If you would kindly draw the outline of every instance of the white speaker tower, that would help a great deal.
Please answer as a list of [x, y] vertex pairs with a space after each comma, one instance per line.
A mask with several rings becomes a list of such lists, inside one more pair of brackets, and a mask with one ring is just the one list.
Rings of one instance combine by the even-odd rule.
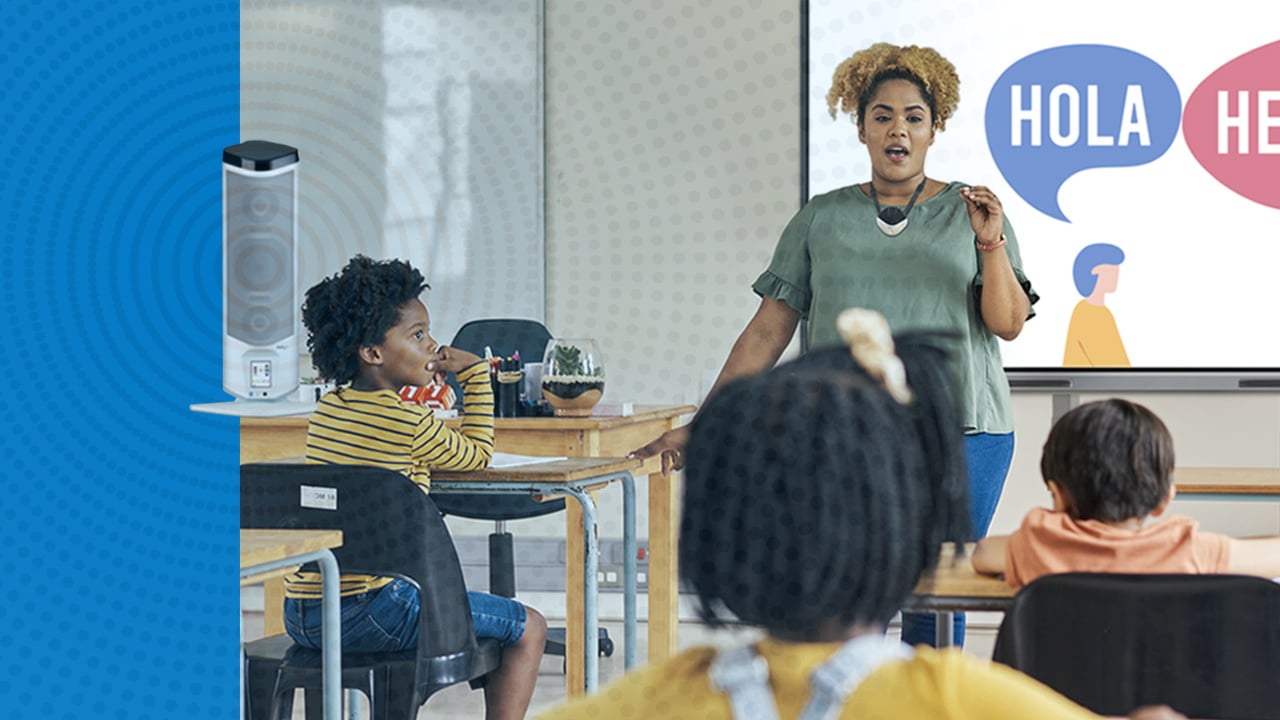
[[238, 399], [253, 401], [285, 400], [296, 390], [299, 381], [297, 332], [299, 304], [295, 296], [297, 264], [298, 149], [286, 145], [260, 140], [251, 140], [223, 149], [223, 388]]

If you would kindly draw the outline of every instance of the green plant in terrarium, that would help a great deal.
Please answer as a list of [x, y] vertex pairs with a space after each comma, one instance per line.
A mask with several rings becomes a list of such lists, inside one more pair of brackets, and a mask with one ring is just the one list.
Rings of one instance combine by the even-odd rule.
[[604, 390], [604, 368], [596, 343], [590, 339], [557, 339], [551, 341], [545, 354], [542, 386], [544, 398], [554, 407], [557, 415], [589, 415], [592, 407], [597, 403]]
[[559, 375], [580, 376], [586, 374], [582, 365], [581, 351], [578, 347], [570, 345], [557, 345], [554, 349], [554, 362]]
[[556, 370], [556, 375], [582, 377], [592, 376], [597, 377], [603, 376], [603, 368], [591, 361], [589, 356], [585, 362], [582, 350], [577, 346], [566, 344], [554, 346], [552, 363]]

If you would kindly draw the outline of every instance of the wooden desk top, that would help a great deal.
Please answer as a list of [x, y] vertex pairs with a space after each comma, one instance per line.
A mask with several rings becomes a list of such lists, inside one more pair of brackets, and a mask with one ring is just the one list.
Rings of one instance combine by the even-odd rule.
[[[291, 558], [325, 549], [332, 549], [342, 545], [343, 535], [341, 530], [240, 529], [240, 570], [270, 562]], [[286, 568], [241, 578], [241, 585], [257, 584], [271, 578], [288, 574], [292, 570]]]
[[[630, 458], [610, 458], [585, 457], [581, 458], [566, 458], [506, 467], [490, 467], [469, 471], [451, 471], [436, 469], [431, 470], [431, 478], [433, 482], [463, 481], [500, 483], [505, 482], [557, 482], [562, 483], [595, 478], [624, 471], [637, 471], [643, 464], [642, 460]], [[261, 461], [268, 464], [306, 464], [305, 457], [298, 456]], [[276, 532], [242, 530], [242, 558], [244, 553], [245, 533]]]
[[499, 483], [504, 482], [570, 482], [594, 478], [625, 471], [636, 473], [643, 464], [642, 460], [627, 458], [582, 458], [562, 459], [508, 467], [492, 468], [470, 471], [460, 471], [431, 470], [432, 483], [439, 482], [458, 481]]
[[[635, 405], [633, 414], [625, 416], [550, 417], [495, 418], [495, 430], [509, 429], [516, 430], [554, 429], [559, 430], [603, 430], [656, 420], [662, 420], [694, 413], [697, 408], [692, 405]], [[446, 419], [446, 424], [461, 424], [461, 418]]]
[[1229, 495], [1233, 494], [1272, 495], [1280, 496], [1280, 468], [1223, 468], [1201, 467], [1177, 467], [1174, 471], [1174, 482], [1179, 494], [1189, 495], [1200, 494], [1218, 494]]
[[[625, 416], [547, 417], [495, 418], [495, 429], [531, 430], [542, 429], [569, 430], [602, 430], [655, 420], [661, 420], [694, 413], [697, 408], [692, 405], [636, 405], [634, 414]], [[281, 417], [264, 418], [244, 417], [240, 419], [242, 427], [301, 427], [305, 430], [309, 415], [292, 415]], [[445, 418], [445, 423], [452, 426], [460, 425], [463, 418]]]
[[970, 544], [964, 557], [956, 560], [953, 546], [948, 544], [944, 547], [937, 569], [923, 575], [913, 591], [913, 598], [918, 600], [924, 597], [940, 600], [947, 598], [981, 601], [988, 601], [994, 607], [1003, 605], [1016, 594], [1016, 590], [1008, 585], [1004, 580], [994, 576], [977, 573], [973, 568], [970, 559], [974, 545]]

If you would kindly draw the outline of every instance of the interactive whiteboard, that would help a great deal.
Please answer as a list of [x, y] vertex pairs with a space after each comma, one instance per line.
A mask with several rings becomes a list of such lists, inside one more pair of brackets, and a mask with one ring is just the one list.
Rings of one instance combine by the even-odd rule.
[[[955, 64], [961, 79], [959, 108], [930, 149], [925, 171], [933, 178], [988, 185], [999, 195], [1020, 242], [1024, 269], [1042, 298], [1020, 337], [1001, 346], [1011, 381], [1047, 379], [1047, 386], [1085, 387], [1106, 377], [1102, 385], [1143, 390], [1154, 376], [1161, 387], [1217, 389], [1280, 386], [1280, 19], [1280, 4], [1258, 0], [1223, 0], [1206, 12], [1181, 12], [1173, 6], [1143, 2], [1085, 0], [1062, 6], [999, 0], [920, 0], [909, 2], [802, 1], [806, 138], [802, 176], [806, 197], [870, 179], [869, 157], [849, 116], [830, 117], [824, 100], [835, 67], [855, 51], [880, 41], [933, 47]], [[1124, 354], [1089, 332], [1100, 306], [1112, 316]]]

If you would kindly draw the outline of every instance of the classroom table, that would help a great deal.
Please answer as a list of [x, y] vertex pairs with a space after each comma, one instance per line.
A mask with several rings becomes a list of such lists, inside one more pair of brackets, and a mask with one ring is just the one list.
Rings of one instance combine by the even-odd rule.
[[1266, 468], [1179, 467], [1174, 469], [1174, 483], [1179, 497], [1190, 500], [1210, 500], [1233, 501], [1266, 500], [1280, 502], [1280, 467]]
[[957, 558], [954, 544], [944, 544], [938, 566], [932, 571], [926, 572], [920, 579], [903, 609], [934, 612], [936, 616], [935, 638], [938, 648], [953, 645], [953, 615], [958, 611], [1005, 610], [1017, 592], [999, 577], [977, 573], [970, 562], [974, 544], [967, 544], [965, 556]]
[[[695, 406], [635, 405], [633, 414], [626, 416], [495, 418], [495, 452], [554, 457], [621, 457], [677, 426], [681, 418], [695, 412]], [[674, 654], [677, 648], [678, 618], [678, 574], [676, 542], [679, 519], [679, 475], [662, 476], [660, 457], [646, 459], [636, 474], [648, 475], [648, 662], [657, 662]], [[273, 418], [242, 418], [240, 425], [240, 460], [244, 463], [305, 456], [307, 416], [290, 416]], [[566, 588], [583, 586], [582, 509], [574, 502], [566, 504]], [[268, 616], [268, 633], [283, 632], [281, 622]], [[282, 597], [266, 596], [267, 605], [282, 602]], [[453, 427], [460, 426], [461, 418], [445, 421]], [[567, 648], [567, 652], [578, 653], [577, 648]]]
[[[317, 562], [322, 578], [322, 670], [323, 716], [325, 720], [337, 720], [342, 717], [341, 688], [340, 593], [338, 564], [331, 550], [342, 545], [342, 531], [336, 530], [241, 529], [240, 534], [240, 567], [241, 585], [251, 585], [278, 578], [304, 563]], [[242, 683], [241, 714], [244, 708], [243, 687]]]
[[[641, 460], [622, 458], [568, 458], [514, 466], [463, 472], [437, 470], [432, 473], [432, 493], [528, 494], [544, 498], [567, 496], [577, 501], [580, 520], [580, 541], [584, 549], [577, 584], [566, 586], [566, 694], [572, 696], [595, 691], [598, 686], [598, 650], [594, 640], [598, 634], [598, 531], [596, 506], [592, 492], [616, 481], [621, 481], [624, 495], [624, 667], [631, 670], [636, 661], [637, 610], [637, 547], [635, 523], [635, 492], [632, 472], [642, 466]], [[580, 594], [569, 589], [578, 587], [583, 589]]]

